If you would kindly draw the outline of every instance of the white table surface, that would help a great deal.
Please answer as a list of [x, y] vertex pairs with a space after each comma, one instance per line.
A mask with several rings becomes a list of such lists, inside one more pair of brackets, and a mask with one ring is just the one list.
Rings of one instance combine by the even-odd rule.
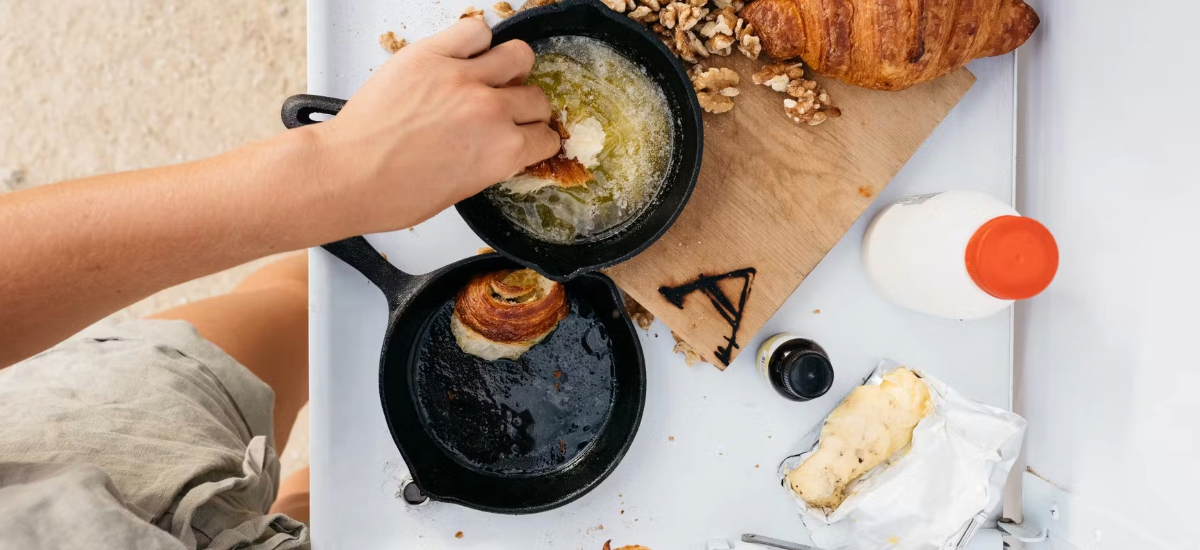
[[[669, 330], [659, 322], [641, 336], [648, 370], [648, 394], [641, 428], [629, 452], [614, 474], [589, 495], [560, 509], [529, 516], [499, 516], [441, 503], [412, 509], [394, 496], [406, 468], [387, 431], [377, 393], [378, 354], [386, 324], [386, 300], [365, 278], [318, 248], [310, 253], [310, 346], [312, 513], [314, 544], [319, 549], [598, 549], [610, 538], [615, 546], [640, 543], [656, 550], [701, 549], [709, 539], [733, 539], [750, 532], [806, 543], [809, 537], [779, 485], [775, 469], [801, 435], [810, 429], [885, 356], [927, 370], [970, 397], [1011, 409], [1011, 313], [969, 323], [942, 320], [900, 310], [873, 293], [860, 267], [860, 241], [867, 222], [879, 207], [907, 195], [953, 189], [972, 189], [1013, 200], [1014, 56], [972, 62], [978, 82], [874, 203], [759, 334], [747, 339], [746, 350], [724, 373], [706, 365], [688, 368], [673, 351]], [[388, 29], [412, 41], [450, 24], [471, 0], [308, 0], [308, 79], [310, 92], [348, 98], [388, 56], [375, 41]], [[824, 345], [835, 365], [836, 381], [828, 395], [807, 404], [780, 399], [754, 369], [754, 351], [767, 336], [784, 331], [804, 334]], [[402, 270], [421, 274], [471, 254], [482, 244], [450, 209], [411, 231], [369, 236], [369, 240]]]

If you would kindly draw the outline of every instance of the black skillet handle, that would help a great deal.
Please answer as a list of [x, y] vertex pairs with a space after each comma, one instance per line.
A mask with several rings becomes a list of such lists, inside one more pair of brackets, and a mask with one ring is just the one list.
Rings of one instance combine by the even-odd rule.
[[[361, 273], [384, 293], [392, 310], [397, 309], [411, 293], [415, 277], [400, 271], [391, 264], [360, 235], [321, 246], [326, 250]], [[281, 117], [285, 126], [289, 129], [319, 123], [310, 117], [316, 113], [335, 115], [345, 106], [346, 100], [315, 95], [299, 94], [286, 99], [281, 110]]]
[[388, 301], [390, 310], [397, 309], [418, 290], [416, 283], [419, 278], [403, 272], [390, 263], [361, 236], [358, 236], [322, 245], [323, 248], [358, 271], [383, 292]]
[[283, 104], [281, 111], [282, 120], [286, 128], [290, 129], [321, 122], [310, 118], [314, 114], [319, 113], [331, 115], [336, 115], [347, 104], [346, 100], [322, 96], [305, 94], [299, 94], [287, 98]]

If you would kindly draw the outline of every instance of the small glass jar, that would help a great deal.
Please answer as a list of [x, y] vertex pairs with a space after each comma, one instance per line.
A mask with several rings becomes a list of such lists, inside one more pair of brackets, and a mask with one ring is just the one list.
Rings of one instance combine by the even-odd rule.
[[834, 373], [831, 362], [824, 349], [815, 342], [793, 334], [783, 333], [767, 339], [759, 349], [757, 364], [759, 372], [781, 396], [794, 401], [807, 401], [822, 396], [831, 388], [834, 378]]

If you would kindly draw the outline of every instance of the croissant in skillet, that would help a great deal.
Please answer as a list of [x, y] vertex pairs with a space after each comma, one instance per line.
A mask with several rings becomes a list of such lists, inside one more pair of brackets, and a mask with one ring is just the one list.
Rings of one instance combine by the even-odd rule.
[[856, 85], [879, 90], [901, 90], [946, 74], [977, 58], [1005, 54], [1017, 48], [1029, 38], [1039, 24], [1037, 13], [1021, 0], [757, 0], [739, 12], [758, 32], [766, 52], [778, 60], [800, 58], [818, 73]]
[[475, 275], [457, 294], [451, 322], [451, 330], [460, 348], [465, 352], [490, 361], [503, 358], [515, 360], [546, 337], [569, 312], [563, 285], [546, 279], [530, 269], [508, 270]]
[[[562, 144], [558, 154], [528, 167], [508, 180], [501, 183], [501, 187], [514, 194], [528, 194], [544, 187], [556, 185], [563, 188], [584, 186], [595, 177], [587, 166], [577, 158], [567, 155], [571, 150], [572, 134], [566, 127], [561, 114], [556, 113], [550, 119], [549, 126], [559, 134]], [[602, 146], [604, 136], [603, 131], [594, 119], [589, 119], [595, 124], [593, 132], [599, 131], [599, 140]], [[593, 129], [592, 126], [577, 125], [576, 128]], [[594, 140], [595, 136], [588, 136]]]

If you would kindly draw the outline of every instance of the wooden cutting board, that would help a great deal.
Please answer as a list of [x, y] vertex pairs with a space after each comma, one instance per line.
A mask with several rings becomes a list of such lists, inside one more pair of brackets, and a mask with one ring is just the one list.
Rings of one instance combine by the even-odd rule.
[[706, 114], [702, 172], [689, 204], [670, 230], [655, 244], [637, 257], [606, 271], [615, 282], [718, 368], [725, 369], [849, 228], [974, 83], [975, 77], [965, 69], [901, 92], [873, 91], [818, 77], [843, 115], [814, 127], [795, 123], [782, 112], [785, 95], [752, 83], [750, 76], [764, 64], [736, 54], [708, 65], [732, 67], [743, 77], [735, 108], [726, 114]]

